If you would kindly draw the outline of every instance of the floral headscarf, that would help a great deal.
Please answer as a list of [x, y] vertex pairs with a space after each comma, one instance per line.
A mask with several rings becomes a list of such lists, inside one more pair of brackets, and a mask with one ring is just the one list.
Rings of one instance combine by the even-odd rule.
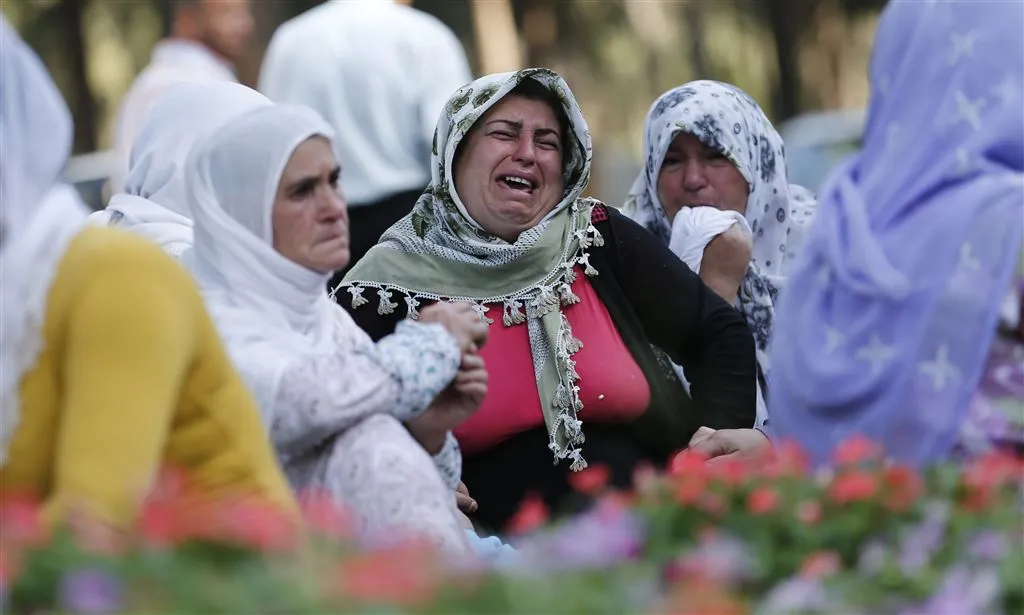
[[730, 160], [748, 183], [749, 193], [745, 215], [753, 234], [753, 255], [747, 274], [739, 290], [739, 306], [754, 334], [762, 368], [767, 371], [767, 349], [774, 318], [774, 306], [779, 288], [783, 286], [787, 270], [796, 255], [805, 228], [813, 215], [815, 204], [813, 196], [804, 188], [788, 183], [782, 139], [757, 103], [747, 94], [735, 86], [714, 81], [702, 80], [688, 83], [664, 93], [650, 108], [645, 124], [644, 139], [645, 167], [634, 182], [624, 207], [625, 213], [669, 245], [671, 225], [658, 195], [658, 176], [670, 145], [680, 133], [689, 133]]
[[925, 464], [947, 458], [956, 442], [991, 348], [1002, 301], [1011, 284], [1024, 239], [1024, 77], [1023, 4], [1019, 2], [891, 2], [880, 19], [870, 71], [872, 91], [863, 148], [833, 172], [823, 186], [821, 206], [781, 303], [773, 348], [772, 425], [778, 436], [798, 440], [818, 463], [827, 463], [838, 444], [855, 433], [882, 443], [891, 456], [906, 463]]
[[[348, 292], [354, 310], [370, 302], [363, 294], [368, 289], [376, 289], [378, 314], [391, 314], [399, 304], [392, 300], [397, 292], [405, 301], [409, 317], [416, 318], [421, 299], [474, 302], [482, 318], [493, 323], [492, 306], [501, 305], [504, 326], [528, 325], [540, 402], [551, 438], [549, 445], [557, 460], [570, 458], [572, 471], [587, 467], [580, 452], [583, 436], [578, 414], [582, 407], [573, 355], [582, 347], [560, 308], [581, 301], [571, 290], [577, 264], [589, 275], [597, 275], [586, 251], [593, 245], [602, 245], [603, 239], [590, 220], [595, 200], [580, 197], [589, 179], [592, 149], [588, 128], [579, 106], [564, 80], [551, 70], [536, 68], [485, 76], [459, 89], [449, 100], [438, 122], [432, 150], [432, 182], [408, 216], [397, 222], [350, 272], [335, 292]], [[564, 196], [549, 215], [511, 243], [489, 233], [473, 219], [454, 188], [454, 161], [459, 145], [482, 115], [526, 79], [535, 80], [558, 97], [570, 125], [563, 162]]]

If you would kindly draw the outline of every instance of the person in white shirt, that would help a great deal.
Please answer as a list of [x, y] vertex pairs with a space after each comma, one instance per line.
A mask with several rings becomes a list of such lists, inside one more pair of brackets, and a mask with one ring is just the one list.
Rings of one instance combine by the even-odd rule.
[[[351, 265], [358, 261], [392, 224], [408, 213], [430, 180], [430, 159], [436, 121], [452, 92], [473, 79], [462, 44], [449, 28], [432, 16], [397, 0], [363, 0], [356, 2], [327, 2], [281, 25], [272, 37], [261, 69], [259, 89], [273, 101], [311, 106], [333, 126], [337, 136], [333, 147], [344, 168], [341, 183], [348, 201], [351, 226]], [[345, 274], [341, 270], [329, 284], [334, 288]]]
[[140, 73], [122, 101], [115, 126], [114, 144], [116, 167], [111, 171], [110, 194], [123, 192], [128, 171], [130, 152], [154, 105], [167, 90], [178, 84], [195, 81], [237, 81], [233, 65], [243, 54], [253, 30], [254, 24], [248, 0], [176, 0], [173, 4], [173, 14], [169, 36], [156, 44], [153, 49], [150, 64]]

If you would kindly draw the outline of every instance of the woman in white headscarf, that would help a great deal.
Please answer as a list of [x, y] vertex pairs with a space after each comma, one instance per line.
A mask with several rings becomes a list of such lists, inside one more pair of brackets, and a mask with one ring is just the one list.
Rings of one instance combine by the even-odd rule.
[[195, 242], [189, 262], [236, 364], [254, 392], [293, 487], [325, 491], [353, 512], [364, 538], [373, 543], [399, 535], [424, 537], [451, 553], [467, 553], [468, 546], [456, 519], [454, 491], [461, 478], [461, 454], [450, 430], [475, 411], [486, 392], [486, 372], [476, 351], [486, 339], [486, 328], [470, 307], [449, 305], [426, 311], [419, 323], [410, 322], [376, 345], [325, 293], [330, 273], [345, 266], [349, 258], [347, 209], [338, 187], [341, 168], [331, 149], [332, 129], [315, 113], [303, 107], [279, 105], [249, 112], [216, 131], [189, 156], [186, 183], [195, 221]]
[[271, 104], [263, 95], [245, 86], [230, 82], [194, 82], [177, 85], [159, 98], [133, 145], [124, 192], [113, 195], [106, 209], [90, 215], [90, 219], [101, 224], [122, 226], [149, 239], [173, 256], [179, 257], [192, 246], [192, 222], [184, 185], [184, 168], [186, 157], [195, 143], [230, 120], [252, 109]]
[[[774, 305], [816, 207], [812, 193], [788, 182], [783, 141], [756, 101], [738, 87], [714, 81], [692, 81], [662, 94], [651, 107], [646, 118], [643, 143], [645, 166], [632, 186], [624, 208], [625, 213], [654, 234], [701, 275], [705, 282], [741, 310], [754, 334], [761, 373], [766, 377], [770, 370], [768, 347], [774, 320]], [[759, 424], [765, 417], [761, 407], [758, 414]], [[741, 261], [737, 271], [735, 265], [737, 256]]]
[[266, 498], [294, 514], [298, 511], [247, 389], [231, 365], [196, 288], [187, 273], [152, 244], [124, 232], [86, 225], [87, 210], [71, 187], [58, 182], [70, 150], [73, 125], [66, 107], [38, 58], [0, 16], [0, 226], [0, 493], [32, 494], [40, 498], [47, 521], [57, 522], [73, 508], [119, 526], [131, 522], [162, 465], [184, 469], [198, 495], [255, 496]]

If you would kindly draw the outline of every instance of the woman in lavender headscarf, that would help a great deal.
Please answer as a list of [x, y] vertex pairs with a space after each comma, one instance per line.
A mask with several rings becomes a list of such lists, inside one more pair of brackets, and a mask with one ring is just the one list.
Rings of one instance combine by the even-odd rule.
[[[818, 463], [827, 460], [839, 441], [861, 433], [883, 444], [890, 457], [918, 465], [951, 457], [972, 420], [969, 414], [996, 334], [998, 313], [1020, 258], [1024, 215], [1024, 119], [1022, 108], [1024, 3], [1016, 2], [890, 2], [880, 22], [871, 69], [872, 94], [863, 149], [833, 173], [822, 190], [817, 214], [778, 310], [772, 351], [771, 404], [772, 428], [778, 437], [796, 439]], [[1005, 378], [1021, 378], [1020, 361], [1011, 360]], [[999, 395], [1016, 395], [1018, 415], [1024, 402], [1018, 389], [1002, 389]]]

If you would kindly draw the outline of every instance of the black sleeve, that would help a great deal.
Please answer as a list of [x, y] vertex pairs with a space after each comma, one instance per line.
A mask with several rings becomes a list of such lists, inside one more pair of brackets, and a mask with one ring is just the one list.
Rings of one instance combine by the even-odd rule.
[[606, 249], [618, 282], [650, 341], [682, 367], [691, 385], [691, 396], [702, 425], [717, 429], [752, 427], [756, 416], [757, 359], [753, 337], [742, 315], [702, 282], [699, 277], [652, 234], [613, 208], [608, 207], [608, 222], [598, 225], [606, 237]]

